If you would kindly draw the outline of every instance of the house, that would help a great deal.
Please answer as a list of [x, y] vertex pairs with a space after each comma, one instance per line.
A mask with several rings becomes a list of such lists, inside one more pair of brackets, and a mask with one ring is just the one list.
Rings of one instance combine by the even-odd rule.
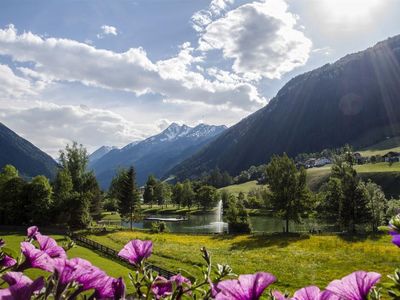
[[399, 162], [400, 160], [400, 153], [398, 152], [391, 151], [382, 156], [382, 157], [385, 162]]
[[321, 167], [325, 165], [330, 164], [332, 163], [331, 159], [324, 157], [320, 158], [319, 158], [315, 160], [315, 162], [314, 166], [317, 167]]
[[368, 162], [368, 158], [366, 157], [364, 157], [360, 154], [362, 153], [357, 152], [355, 153], [353, 153], [353, 157], [356, 164], [364, 164]]
[[313, 168], [315, 165], [316, 160], [315, 158], [311, 158], [309, 159], [304, 162], [305, 168]]

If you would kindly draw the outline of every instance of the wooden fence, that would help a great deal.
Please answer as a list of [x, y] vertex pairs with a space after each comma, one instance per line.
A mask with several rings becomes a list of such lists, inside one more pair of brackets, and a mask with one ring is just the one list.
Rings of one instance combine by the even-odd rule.
[[[115, 250], [94, 241], [79, 235], [75, 234], [71, 234], [70, 237], [79, 244], [86, 247], [93, 249], [100, 252], [105, 255], [109, 256], [114, 259], [122, 262], [129, 265], [129, 267], [133, 267], [129, 264], [129, 261], [123, 258], [118, 256], [118, 252]], [[147, 267], [149, 268], [160, 275], [168, 279], [174, 275], [176, 275], [177, 274], [159, 267], [152, 264], [148, 264]]]

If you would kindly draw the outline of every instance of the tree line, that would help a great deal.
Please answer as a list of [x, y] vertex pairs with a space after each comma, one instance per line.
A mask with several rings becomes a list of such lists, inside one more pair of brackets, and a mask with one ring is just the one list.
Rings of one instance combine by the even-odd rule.
[[[88, 170], [88, 154], [84, 147], [74, 142], [71, 146], [67, 145], [65, 149], [60, 151], [58, 172], [55, 179], [51, 182], [44, 176], [36, 176], [32, 180], [28, 180], [19, 174], [17, 168], [7, 164], [0, 173], [0, 224], [11, 225], [28, 225], [32, 224], [43, 225], [63, 225], [72, 229], [85, 228], [94, 220], [100, 219], [105, 203], [106, 196], [100, 189], [94, 173]], [[133, 167], [127, 170], [121, 170], [113, 181], [113, 190], [111, 191], [118, 200], [117, 207], [122, 216], [132, 218], [133, 212], [137, 210], [140, 198], [138, 189], [135, 183], [135, 175]]]

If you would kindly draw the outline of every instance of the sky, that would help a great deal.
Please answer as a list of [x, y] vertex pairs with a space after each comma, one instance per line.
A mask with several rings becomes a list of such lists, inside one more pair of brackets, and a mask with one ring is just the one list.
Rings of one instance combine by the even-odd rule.
[[0, 121], [13, 130], [55, 158], [60, 150], [73, 140], [81, 143], [91, 152], [103, 145], [122, 146], [158, 133], [174, 121], [192, 126], [202, 123], [231, 126], [262, 107], [293, 77], [328, 63], [332, 63], [347, 54], [363, 50], [388, 37], [400, 34], [400, 1], [396, 0], [118, 0], [91, 1], [41, 0], [2, 0], [0, 6]]

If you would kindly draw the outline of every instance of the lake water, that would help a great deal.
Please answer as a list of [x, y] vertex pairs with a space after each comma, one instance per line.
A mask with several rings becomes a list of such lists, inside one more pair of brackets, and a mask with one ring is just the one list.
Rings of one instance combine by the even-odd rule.
[[[204, 214], [202, 215], [190, 215], [188, 220], [176, 222], [165, 222], [169, 232], [182, 233], [218, 233], [227, 232], [227, 223], [218, 222], [218, 219], [215, 214]], [[253, 232], [264, 232], [269, 233], [278, 232], [282, 232], [285, 225], [285, 222], [279, 218], [268, 216], [251, 216], [249, 217]], [[290, 231], [301, 232], [308, 232], [312, 230], [332, 231], [331, 226], [319, 224], [313, 220], [306, 220], [301, 224], [290, 223], [289, 227]], [[144, 220], [133, 224], [133, 227], [143, 229], [151, 229], [151, 223], [155, 221], [148, 221]], [[155, 214], [147, 217], [164, 218], [178, 218], [182, 216], [173, 214], [167, 215], [159, 215]], [[128, 228], [130, 226], [128, 222], [123, 222], [122, 225]]]

